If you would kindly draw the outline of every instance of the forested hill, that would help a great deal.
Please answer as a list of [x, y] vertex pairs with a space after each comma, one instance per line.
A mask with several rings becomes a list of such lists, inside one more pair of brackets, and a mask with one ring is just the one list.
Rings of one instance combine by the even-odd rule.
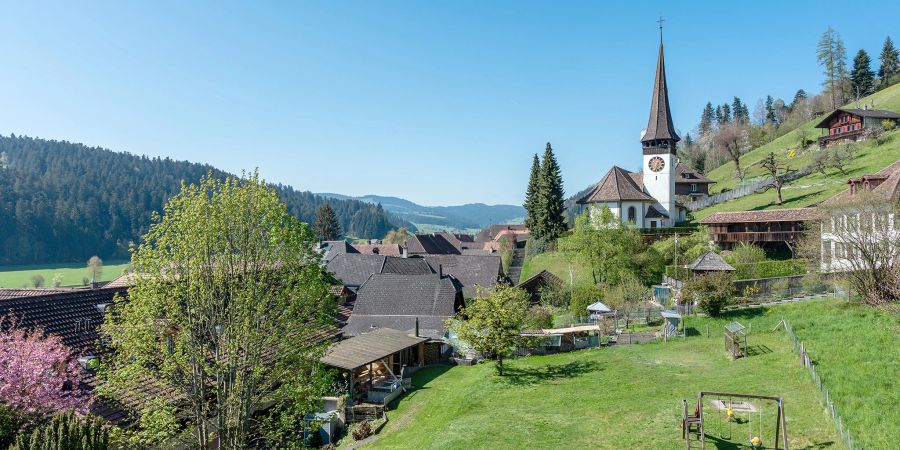
[[[46, 140], [12, 135], [0, 137], [0, 264], [22, 264], [52, 262], [85, 261], [94, 254], [105, 258], [127, 258], [129, 242], [136, 242], [149, 226], [151, 213], [161, 210], [165, 200], [179, 191], [181, 181], [196, 182], [210, 171], [216, 178], [229, 175], [209, 165], [120, 153], [63, 141]], [[312, 222], [317, 208], [326, 202], [332, 206], [345, 232], [356, 237], [381, 238], [393, 227], [410, 225], [386, 212], [380, 205], [354, 200], [327, 199], [309, 192], [300, 191], [279, 184], [276, 188], [291, 213], [306, 222]]]

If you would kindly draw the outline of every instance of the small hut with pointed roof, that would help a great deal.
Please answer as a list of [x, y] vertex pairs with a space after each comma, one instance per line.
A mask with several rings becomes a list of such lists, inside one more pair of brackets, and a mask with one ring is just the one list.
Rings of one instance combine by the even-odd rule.
[[695, 277], [711, 273], [722, 272], [731, 272], [736, 269], [727, 263], [721, 256], [712, 251], [708, 251], [693, 261], [688, 267]]

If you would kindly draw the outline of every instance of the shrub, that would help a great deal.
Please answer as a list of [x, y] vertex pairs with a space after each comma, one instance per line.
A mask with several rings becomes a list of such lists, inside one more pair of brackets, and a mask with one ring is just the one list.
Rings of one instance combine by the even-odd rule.
[[687, 282], [682, 290], [682, 297], [683, 301], [698, 301], [700, 309], [711, 316], [718, 316], [723, 308], [731, 302], [734, 288], [730, 274], [724, 272], [720, 273], [712, 274], [702, 276], [692, 279]]
[[560, 286], [553, 284], [549, 284], [539, 288], [539, 293], [542, 304], [546, 306], [568, 308], [570, 303], [571, 295], [571, 288], [564, 286]]
[[12, 444], [21, 425], [21, 420], [15, 412], [0, 405], [0, 449], [7, 448]]
[[351, 427], [350, 433], [352, 437], [355, 441], [360, 441], [372, 435], [371, 422], [367, 420], [356, 424]]
[[528, 257], [555, 250], [556, 246], [555, 240], [546, 240], [532, 236], [526, 241], [526, 257]]
[[881, 123], [882, 128], [886, 131], [890, 131], [894, 130], [897, 126], [897, 122], [895, 120], [891, 119], [883, 119]]
[[526, 329], [534, 329], [551, 328], [553, 324], [553, 318], [552, 311], [546, 306], [539, 305], [530, 307], [526, 315], [524, 327]]
[[106, 450], [109, 446], [108, 431], [99, 418], [79, 418], [72, 411], [54, 416], [49, 422], [35, 428], [29, 433], [21, 433], [16, 437], [15, 442], [8, 450]]
[[818, 294], [826, 292], [828, 290], [828, 286], [818, 272], [810, 272], [801, 279], [801, 286], [806, 293], [813, 294]]
[[38, 274], [31, 276], [31, 283], [34, 288], [39, 288], [43, 286], [45, 282], [45, 280], [43, 276], [39, 274]]
[[587, 315], [587, 307], [593, 303], [601, 300], [604, 295], [603, 289], [595, 285], [580, 285], [573, 288], [572, 291], [569, 307], [570, 311], [577, 317]]

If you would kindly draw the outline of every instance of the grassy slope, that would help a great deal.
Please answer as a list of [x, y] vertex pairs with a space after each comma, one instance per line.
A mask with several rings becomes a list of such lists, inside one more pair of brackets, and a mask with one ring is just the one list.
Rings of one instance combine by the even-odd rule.
[[[509, 363], [509, 376], [502, 379], [493, 376], [490, 363], [473, 367], [435, 368], [417, 374], [413, 381], [421, 388], [399, 402], [381, 438], [372, 448], [613, 448], [658, 449], [683, 447], [679, 427], [681, 399], [694, 399], [700, 390], [742, 391], [783, 395], [786, 401], [791, 445], [796, 448], [838, 442], [832, 425], [817, 400], [815, 387], [797, 363], [785, 334], [762, 333], [755, 337], [755, 345], [765, 345], [771, 352], [733, 362], [723, 351], [721, 340], [696, 337], [673, 343], [624, 346], [549, 356], [520, 359]], [[773, 435], [774, 409], [764, 407], [764, 435]], [[735, 441], [742, 444], [749, 438], [745, 424], [734, 432]]]
[[[71, 264], [51, 264], [16, 266], [0, 266], [0, 287], [11, 288], [31, 287], [31, 277], [37, 274], [43, 275], [46, 287], [52, 286], [52, 281], [55, 274], [60, 273], [64, 276], [62, 286], [81, 286], [83, 277], [87, 276], [87, 270], [85, 264], [79, 263]], [[130, 264], [125, 261], [109, 261], [109, 264], [104, 264], [102, 276], [99, 281], [109, 281], [119, 276]]]
[[[773, 190], [748, 196], [698, 211], [693, 214], [698, 221], [715, 212], [809, 206], [826, 199], [844, 189], [846, 180], [850, 176], [857, 176], [877, 171], [900, 158], [900, 132], [894, 131], [890, 141], [878, 147], [872, 141], [861, 143], [857, 158], [849, 165], [848, 176], [831, 169], [827, 178], [816, 172], [786, 185], [783, 191], [785, 202], [780, 206], [775, 204], [775, 194]], [[764, 170], [757, 164], [769, 151], [786, 158], [788, 148], [796, 148], [799, 141], [798, 134], [800, 128], [807, 130], [809, 138], [818, 138], [821, 131], [812, 127], [822, 119], [815, 119], [765, 145], [753, 150], [741, 157], [741, 166], [750, 169], [747, 179], [764, 176]], [[876, 108], [900, 112], [900, 83], [865, 98], [863, 102], [867, 103], [874, 99]], [[733, 188], [738, 180], [734, 176], [734, 163], [728, 163], [711, 171], [707, 176], [717, 182], [713, 187], [713, 191], [720, 191], [726, 188]], [[797, 169], [809, 164], [812, 160], [812, 152], [808, 151], [804, 154], [785, 159], [792, 169]]]
[[[709, 323], [713, 338], [691, 337], [679, 342], [615, 347], [550, 356], [518, 359], [509, 364], [511, 376], [501, 381], [492, 375], [492, 366], [433, 368], [417, 373], [413, 382], [420, 388], [400, 401], [375, 448], [682, 448], [677, 426], [680, 400], [694, 398], [698, 390], [730, 390], [784, 395], [792, 448], [842, 448], [809, 375], [801, 368], [784, 332], [770, 332], [782, 315], [791, 322], [798, 337], [806, 344], [856, 441], [867, 448], [891, 448], [900, 435], [900, 426], [891, 414], [891, 406], [900, 403], [895, 383], [900, 375], [898, 364], [899, 318], [833, 299], [734, 313], [722, 319], [690, 317], [687, 326], [703, 333]], [[751, 350], [771, 351], [731, 362], [722, 350], [721, 326], [729, 320], [752, 321], [754, 332], [748, 337]], [[740, 444], [747, 439], [745, 428], [734, 433]], [[707, 428], [715, 434], [717, 422]]]
[[[542, 270], [546, 270], [558, 276], [567, 282], [572, 281], [576, 284], [593, 284], [590, 271], [579, 264], [570, 262], [567, 254], [563, 252], [547, 252], [526, 259], [523, 265], [520, 280], [524, 280], [538, 273]], [[572, 272], [570, 280], [570, 268]]]

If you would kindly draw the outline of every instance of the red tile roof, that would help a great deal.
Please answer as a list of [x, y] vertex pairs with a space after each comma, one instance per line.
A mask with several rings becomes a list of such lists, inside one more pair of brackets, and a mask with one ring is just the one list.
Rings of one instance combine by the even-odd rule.
[[717, 212], [699, 222], [706, 225], [713, 224], [760, 222], [808, 221], [817, 220], [819, 217], [819, 212], [817, 208], [789, 208], [785, 209], [764, 210], [756, 211], [728, 212]]

